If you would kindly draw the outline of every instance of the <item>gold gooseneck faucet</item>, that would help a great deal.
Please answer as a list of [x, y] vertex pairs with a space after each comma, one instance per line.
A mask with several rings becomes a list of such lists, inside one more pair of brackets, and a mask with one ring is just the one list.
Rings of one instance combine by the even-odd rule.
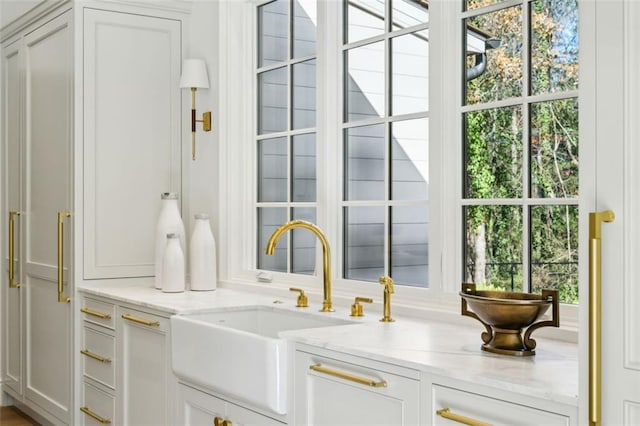
[[330, 256], [330, 252], [328, 240], [324, 234], [315, 224], [301, 220], [293, 220], [285, 223], [275, 230], [267, 242], [266, 251], [266, 255], [273, 255], [276, 244], [279, 238], [288, 230], [296, 228], [301, 228], [309, 230], [316, 235], [322, 244], [323, 258], [323, 284], [324, 298], [321, 312], [333, 312], [331, 297], [331, 279]]
[[380, 319], [381, 322], [392, 322], [396, 321], [391, 318], [391, 296], [394, 292], [394, 283], [392, 278], [385, 276], [381, 276], [378, 282], [384, 286], [383, 301], [383, 318]]

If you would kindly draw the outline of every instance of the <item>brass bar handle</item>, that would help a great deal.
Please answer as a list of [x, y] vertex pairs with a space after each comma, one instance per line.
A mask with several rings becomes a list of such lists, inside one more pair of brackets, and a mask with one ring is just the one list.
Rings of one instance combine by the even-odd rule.
[[68, 211], [63, 211], [57, 213], [58, 248], [58, 273], [57, 277], [58, 291], [58, 303], [70, 303], [70, 298], [63, 295], [64, 289], [63, 283], [64, 269], [64, 219], [71, 216], [71, 213]]
[[92, 310], [88, 308], [82, 308], [79, 310], [83, 313], [100, 318], [101, 319], [110, 319], [111, 315], [104, 313]]
[[309, 369], [314, 371], [332, 376], [351, 381], [368, 386], [378, 388], [383, 387], [387, 387], [387, 381], [377, 381], [365, 378], [360, 377], [352, 374], [340, 371], [325, 367], [320, 364], [310, 365]]
[[87, 406], [83, 406], [79, 408], [82, 412], [103, 424], [111, 424], [111, 419], [106, 418], [102, 417], [99, 415], [90, 410]]
[[216, 416], [215, 418], [214, 416], [214, 426], [233, 426], [233, 424], [231, 421], [222, 419], [222, 418]]
[[110, 363], [113, 361], [109, 358], [107, 358], [94, 353], [86, 349], [80, 350], [81, 354], [82, 354], [88, 357], [96, 360], [103, 363]]
[[489, 423], [480, 421], [469, 417], [454, 413], [448, 408], [442, 408], [444, 409], [437, 410], [436, 413], [439, 416], [465, 425], [472, 426], [493, 426]]
[[20, 215], [20, 212], [16, 211], [10, 211], [9, 214], [8, 240], [9, 270], [8, 274], [9, 276], [9, 288], [20, 288], [20, 283], [14, 281], [15, 275], [15, 266], [14, 245], [15, 233], [14, 229], [15, 225], [15, 217]]
[[589, 422], [590, 426], [600, 426], [601, 422], [601, 226], [603, 222], [612, 222], [615, 218], [614, 212], [610, 210], [589, 213]]
[[161, 325], [159, 321], [152, 321], [144, 319], [128, 314], [122, 314], [122, 318], [129, 321], [148, 326], [152, 326], [152, 327]]

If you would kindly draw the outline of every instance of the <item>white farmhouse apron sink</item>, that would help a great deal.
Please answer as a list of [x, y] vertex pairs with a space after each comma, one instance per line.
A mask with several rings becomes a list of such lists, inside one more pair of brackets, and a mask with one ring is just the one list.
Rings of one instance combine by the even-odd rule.
[[287, 414], [287, 342], [278, 335], [283, 331], [352, 324], [350, 321], [321, 314], [306, 313], [265, 306], [247, 306], [229, 309], [182, 315], [171, 316], [172, 358], [174, 372], [182, 381], [204, 387], [228, 396], [280, 414]]

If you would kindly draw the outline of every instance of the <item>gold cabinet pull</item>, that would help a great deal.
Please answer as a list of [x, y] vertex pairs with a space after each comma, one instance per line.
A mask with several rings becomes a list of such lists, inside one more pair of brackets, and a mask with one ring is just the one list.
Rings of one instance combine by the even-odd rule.
[[616, 216], [610, 209], [605, 211], [589, 213], [589, 422], [590, 426], [599, 426], [601, 422], [601, 226], [602, 222], [612, 222]]
[[83, 313], [100, 318], [101, 319], [110, 319], [112, 315], [104, 313], [92, 310], [88, 308], [82, 308], [79, 310]]
[[232, 422], [228, 420], [224, 420], [221, 418], [216, 416], [214, 419], [214, 426], [233, 426], [233, 424]]
[[439, 416], [453, 421], [459, 423], [470, 426], [493, 426], [489, 423], [484, 422], [452, 412], [449, 408], [442, 408], [444, 409], [437, 410], [436, 413]]
[[310, 370], [326, 374], [332, 376], [351, 381], [368, 386], [378, 388], [383, 387], [387, 387], [387, 381], [377, 381], [365, 378], [360, 377], [352, 374], [340, 371], [325, 367], [320, 364], [310, 365]]
[[79, 408], [82, 412], [103, 424], [111, 424], [111, 419], [105, 418], [100, 416], [92, 411], [86, 406], [83, 406]]
[[80, 352], [84, 355], [91, 358], [101, 362], [104, 363], [111, 363], [112, 359], [104, 357], [94, 353], [86, 349], [82, 349]]
[[58, 285], [58, 302], [63, 303], [70, 303], [70, 298], [63, 295], [64, 288], [63, 287], [64, 261], [64, 219], [71, 216], [71, 212], [67, 211], [58, 212], [57, 216], [58, 246], [58, 279], [57, 277]]
[[20, 212], [16, 211], [10, 211], [9, 214], [8, 241], [9, 268], [8, 275], [9, 273], [9, 288], [20, 288], [20, 284], [14, 280], [15, 276], [15, 266], [14, 245], [14, 241], [15, 237], [14, 233], [15, 221], [15, 217], [20, 215]]
[[130, 321], [148, 326], [159, 326], [161, 322], [157, 321], [152, 321], [141, 318], [128, 314], [123, 314], [122, 317], [124, 319]]

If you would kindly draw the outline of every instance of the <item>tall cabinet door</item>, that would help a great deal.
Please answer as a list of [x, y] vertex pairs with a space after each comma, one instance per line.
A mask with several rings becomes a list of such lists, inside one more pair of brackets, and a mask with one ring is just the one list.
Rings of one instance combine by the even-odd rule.
[[[24, 222], [25, 242], [25, 292], [26, 384], [25, 397], [65, 422], [70, 420], [72, 358], [71, 307], [66, 298], [72, 291], [70, 237], [70, 210], [71, 206], [73, 87], [73, 32], [71, 26], [71, 12], [66, 12], [40, 27], [25, 37], [25, 81], [26, 85], [25, 106], [26, 119], [24, 182], [25, 211], [21, 218]], [[63, 260], [62, 268], [63, 293], [61, 298], [58, 291], [59, 260]], [[63, 214], [63, 230], [58, 225], [59, 213]]]
[[2, 221], [3, 229], [10, 229], [7, 236], [8, 245], [2, 248], [6, 267], [2, 276], [2, 313], [3, 336], [2, 371], [3, 389], [8, 388], [19, 396], [23, 393], [22, 350], [22, 292], [20, 288], [21, 274], [21, 214], [21, 152], [23, 132], [21, 110], [23, 95], [21, 39], [3, 47], [2, 70], [2, 112], [2, 155], [3, 163], [0, 168], [4, 173], [3, 180]]
[[[583, 152], [590, 154], [586, 163], [591, 171], [581, 175], [580, 197], [585, 199], [585, 210], [596, 212], [612, 211], [616, 217], [590, 216], [601, 219], [591, 224], [600, 223], [599, 236], [593, 226], [589, 237], [592, 248], [589, 263], [593, 285], [600, 269], [601, 283], [601, 296], [581, 290], [581, 308], [589, 324], [583, 324], [580, 340], [582, 344], [581, 373], [581, 424], [593, 426], [604, 425], [640, 425], [640, 295], [640, 224], [637, 219], [640, 209], [640, 145], [640, 83], [637, 78], [640, 65], [640, 30], [637, 23], [640, 18], [640, 4], [634, 0], [623, 0], [607, 2], [581, 2], [581, 45], [592, 47], [581, 51], [581, 127], [581, 163]], [[597, 371], [596, 359], [587, 351], [586, 342], [590, 341], [589, 327], [596, 331], [598, 316], [601, 328], [600, 339], [591, 339], [600, 355], [600, 381], [589, 381], [591, 366]], [[599, 244], [601, 256], [597, 256]], [[598, 36], [605, 31], [606, 37]]]
[[180, 104], [181, 24], [178, 20], [86, 8], [83, 12], [84, 18], [83, 80], [84, 94], [83, 146], [84, 150], [84, 172], [83, 278], [90, 279], [153, 276], [155, 259], [155, 235], [156, 219], [160, 210], [160, 194], [164, 192], [179, 192], [181, 188], [180, 169]]

